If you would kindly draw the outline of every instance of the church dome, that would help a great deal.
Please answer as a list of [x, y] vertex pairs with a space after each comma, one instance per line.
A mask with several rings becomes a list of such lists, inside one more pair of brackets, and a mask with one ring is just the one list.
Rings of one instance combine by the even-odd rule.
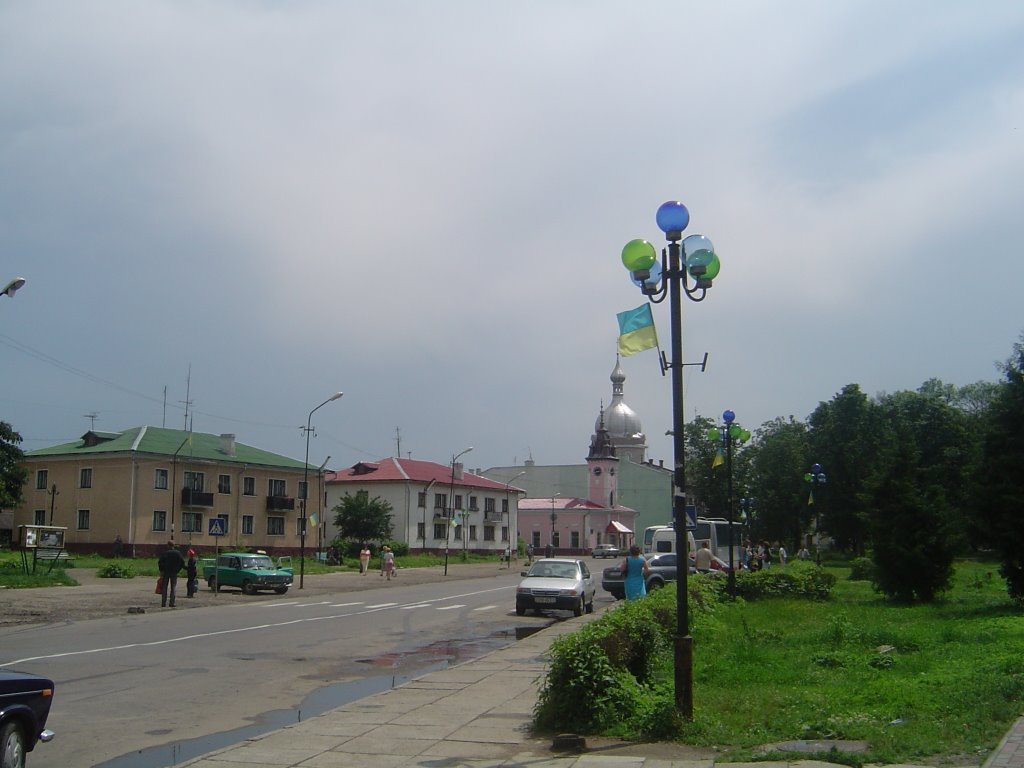
[[595, 423], [595, 433], [603, 427], [617, 446], [626, 441], [636, 444], [641, 444], [645, 442], [645, 437], [639, 417], [623, 400], [623, 386], [625, 377], [618, 358], [610, 378], [613, 385], [613, 394], [611, 403], [598, 417]]

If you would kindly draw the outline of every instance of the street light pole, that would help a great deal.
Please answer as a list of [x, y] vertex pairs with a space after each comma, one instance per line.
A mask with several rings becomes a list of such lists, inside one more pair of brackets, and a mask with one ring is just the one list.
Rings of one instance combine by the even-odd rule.
[[804, 474], [804, 479], [810, 486], [808, 505], [815, 505], [815, 533], [816, 555], [816, 562], [819, 567], [821, 563], [820, 546], [820, 515], [815, 499], [815, 490], [819, 485], [823, 485], [828, 481], [821, 464], [815, 463], [811, 466], [811, 471]]
[[[506, 494], [505, 505], [506, 527], [508, 538], [508, 545], [510, 552], [515, 550], [518, 563], [518, 535], [512, 533], [511, 518], [510, 493], [510, 487], [513, 481], [526, 474], [525, 469], [514, 476], [506, 482]], [[511, 568], [511, 558], [507, 566]], [[511, 546], [514, 542], [515, 548]], [[517, 496], [517, 505], [518, 503], [518, 494]]]
[[[631, 273], [633, 281], [653, 304], [670, 298], [672, 362], [666, 361], [662, 353], [662, 374], [668, 368], [672, 369], [672, 392], [674, 467], [673, 517], [676, 536], [676, 550], [680, 563], [677, 590], [677, 623], [674, 641], [674, 690], [676, 707], [685, 719], [693, 718], [693, 673], [692, 658], [693, 640], [689, 630], [688, 603], [688, 566], [685, 467], [685, 417], [683, 404], [682, 295], [694, 301], [702, 301], [720, 269], [720, 263], [710, 241], [702, 235], [692, 235], [683, 240], [682, 232], [689, 224], [689, 212], [681, 202], [670, 201], [659, 206], [655, 220], [668, 239], [668, 247], [662, 249], [660, 264], [654, 246], [642, 239], [630, 241], [622, 250], [622, 263]], [[687, 283], [688, 276], [695, 282], [691, 289]]]
[[[448, 576], [448, 567], [450, 540], [452, 523], [455, 514], [454, 503], [455, 471], [456, 463], [459, 458], [474, 449], [471, 445], [459, 453], [454, 455], [452, 460], [451, 473], [450, 492], [448, 501], [449, 507], [447, 511], [446, 520], [445, 554], [444, 575]], [[465, 537], [465, 531], [463, 531], [463, 537]]]
[[723, 426], [720, 430], [714, 427], [708, 430], [709, 438], [713, 440], [721, 440], [726, 450], [727, 472], [727, 515], [728, 529], [729, 569], [727, 589], [730, 598], [735, 599], [736, 589], [734, 553], [734, 505], [733, 482], [733, 445], [735, 441], [744, 442], [750, 438], [750, 433], [735, 423], [735, 412], [726, 409], [723, 413]]
[[21, 277], [16, 277], [7, 283], [2, 291], [0, 291], [0, 295], [6, 295], [11, 298], [13, 298], [15, 294], [26, 282], [25, 278]]
[[309, 451], [310, 431], [312, 431], [311, 420], [313, 413], [325, 405], [342, 397], [344, 392], [339, 391], [310, 411], [307, 420], [306, 431], [306, 449], [304, 465], [303, 494], [301, 501], [300, 548], [300, 580], [299, 589], [304, 589], [304, 559], [307, 517]]

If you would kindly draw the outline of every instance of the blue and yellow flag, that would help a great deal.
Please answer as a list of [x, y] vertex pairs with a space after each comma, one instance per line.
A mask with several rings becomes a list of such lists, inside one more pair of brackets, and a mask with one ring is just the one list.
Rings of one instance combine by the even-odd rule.
[[650, 304], [648, 303], [634, 309], [623, 312], [617, 314], [620, 333], [618, 340], [618, 350], [621, 355], [628, 356], [647, 349], [657, 347], [658, 343]]
[[312, 511], [309, 516], [310, 523], [315, 527], [318, 523], [318, 515], [316, 511]]

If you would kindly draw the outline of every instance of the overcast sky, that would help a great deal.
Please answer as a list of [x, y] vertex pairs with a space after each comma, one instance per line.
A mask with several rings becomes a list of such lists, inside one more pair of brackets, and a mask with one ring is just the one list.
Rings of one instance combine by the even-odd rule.
[[[195, 431], [236, 433], [238, 441], [303, 459], [308, 412], [339, 389], [346, 395], [316, 412], [309, 461], [340, 467], [397, 453], [444, 463], [468, 445], [467, 467], [582, 462], [601, 403], [609, 402], [618, 330], [615, 315], [644, 301], [619, 261], [622, 245], [639, 236], [663, 245], [653, 215], [663, 201], [681, 199], [692, 213], [690, 229], [712, 238], [723, 266], [705, 302], [684, 305], [685, 361], [709, 357], [708, 369], [686, 368], [685, 412], [717, 418], [728, 407], [751, 430], [777, 416], [804, 418], [850, 382], [871, 394], [917, 388], [932, 376], [957, 385], [995, 379], [1024, 328], [1024, 5], [1019, 2], [680, 2], [394, 2], [8, 1], [0, 4], [0, 284], [19, 274], [29, 281], [14, 298], [0, 297], [0, 412], [34, 449], [77, 438], [91, 427], [112, 431], [145, 424], [182, 428], [187, 398]], [[671, 463], [671, 396], [653, 350], [623, 359], [627, 402], [641, 417], [653, 457]], [[669, 349], [668, 303], [654, 308], [663, 348]]]

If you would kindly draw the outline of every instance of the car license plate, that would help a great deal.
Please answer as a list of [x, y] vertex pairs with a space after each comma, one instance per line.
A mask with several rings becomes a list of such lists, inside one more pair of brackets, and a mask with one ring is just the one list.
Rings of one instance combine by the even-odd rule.
[[536, 603], [549, 604], [553, 604], [557, 601], [555, 597], [536, 597], [535, 600]]

